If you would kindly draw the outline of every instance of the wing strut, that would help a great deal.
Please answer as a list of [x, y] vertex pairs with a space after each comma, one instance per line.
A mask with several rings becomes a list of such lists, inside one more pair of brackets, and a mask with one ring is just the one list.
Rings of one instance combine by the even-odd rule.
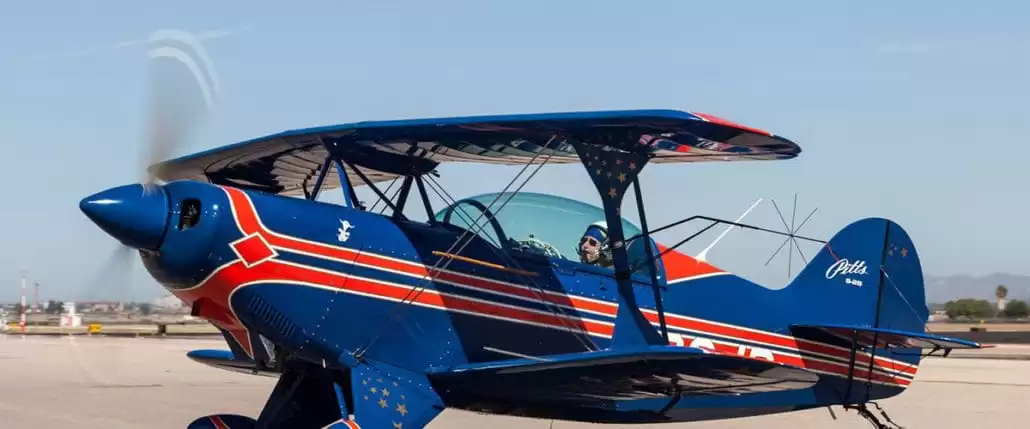
[[343, 160], [359, 177], [368, 185], [385, 204], [391, 208], [393, 212], [403, 219], [403, 214], [399, 208], [381, 191], [375, 185], [369, 178], [350, 162]]
[[[639, 176], [633, 179], [634, 192], [639, 214], [647, 260], [650, 261], [655, 261], [654, 255], [654, 251], [651, 246], [651, 242], [646, 219], [646, 211], [644, 206], [641, 188], [639, 184]], [[668, 343], [668, 335], [658, 275], [655, 263], [650, 263], [648, 266], [651, 279], [655, 302], [655, 306], [659, 321], [662, 337]]]
[[304, 191], [306, 199], [313, 201], [317, 199], [323, 186], [326, 177], [331, 165], [332, 155], [326, 157], [326, 158], [322, 165], [319, 169], [319, 173], [310, 193], [307, 189], [306, 183], [307, 179], [305, 179], [305, 186], [302, 187]]
[[345, 205], [350, 208], [364, 210], [364, 209], [358, 200], [354, 190], [353, 184], [343, 164], [339, 159], [335, 159], [334, 162], [338, 175], [340, 178], [341, 189], [344, 196]]
[[596, 144], [589, 144], [570, 140], [601, 197], [605, 214], [618, 292], [618, 300], [619, 304], [612, 341], [612, 349], [668, 344], [664, 337], [653, 327], [640, 310], [631, 280], [631, 274], [621, 216], [621, 206], [625, 192], [649, 160], [646, 154], [621, 150]]

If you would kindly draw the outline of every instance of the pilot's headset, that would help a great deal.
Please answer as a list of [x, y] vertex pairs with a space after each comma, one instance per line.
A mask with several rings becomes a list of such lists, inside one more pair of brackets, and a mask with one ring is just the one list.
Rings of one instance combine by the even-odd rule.
[[599, 262], [610, 266], [612, 258], [610, 245], [608, 237], [608, 230], [606, 221], [598, 221], [589, 225], [581, 237], [580, 243], [577, 247], [577, 253], [581, 252], [582, 241], [588, 239], [594, 239], [600, 244], [599, 255]]

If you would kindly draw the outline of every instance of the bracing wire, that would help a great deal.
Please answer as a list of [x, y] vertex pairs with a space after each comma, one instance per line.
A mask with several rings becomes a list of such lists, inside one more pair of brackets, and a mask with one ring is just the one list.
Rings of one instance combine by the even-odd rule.
[[[523, 274], [518, 274], [525, 279], [529, 286], [528, 290], [532, 291], [540, 300], [543, 305], [547, 306], [550, 311], [557, 316], [564, 325], [574, 332], [576, 328], [571, 320], [572, 316], [568, 315], [563, 309], [561, 305], [552, 301], [545, 296], [548, 291], [530, 277]], [[456, 204], [457, 201], [438, 183], [434, 179], [430, 178], [431, 181], [430, 186], [439, 197], [449, 204]], [[501, 250], [502, 246], [498, 246], [498, 249], [492, 249], [493, 253], [506, 262], [521, 271], [525, 271], [521, 265], [513, 258]], [[584, 342], [583, 338], [577, 337], [585, 348], [589, 350], [596, 349], [596, 345], [589, 338], [584, 336], [588, 342]], [[463, 209], [459, 208], [463, 214], [468, 214]], [[513, 195], [508, 200], [508, 201], [515, 196]], [[496, 218], [496, 212], [493, 217]]]
[[[388, 315], [388, 319], [381, 327], [378, 333], [371, 338], [366, 344], [356, 350], [354, 354], [357, 358], [365, 353], [385, 332], [386, 325], [395, 320], [401, 311], [405, 311], [408, 306], [409, 298], [412, 302], [422, 294], [437, 272], [444, 270], [453, 262], [453, 258], [440, 258], [427, 272], [424, 284], [409, 291]], [[554, 155], [551, 151], [542, 163], [538, 165], [515, 191], [497, 210], [492, 210], [498, 201], [519, 179], [540, 155], [539, 152], [532, 158], [494, 199], [487, 207], [487, 211], [494, 214], [502, 209], [539, 171]], [[479, 220], [486, 216], [485, 212], [479, 215], [475, 221], [471, 224], [471, 228], [462, 233], [448, 249], [446, 253], [451, 254], [455, 253], [455, 247], [461, 246], [457, 251], [458, 254], [465, 249], [479, 233], [478, 231], [485, 227], [490, 220], [477, 228]], [[584, 342], [582, 337], [577, 336], [582, 345], [590, 350], [590, 345]], [[569, 321], [562, 314], [558, 318], [563, 324]], [[549, 146], [557, 136], [552, 136], [544, 146]], [[572, 326], [569, 330], [576, 332], [576, 328]], [[531, 283], [533, 279], [528, 279]]]
[[[394, 178], [383, 192], [383, 195], [387, 195], [396, 183], [399, 178]], [[373, 204], [368, 210], [370, 212], [374, 212], [377, 206], [382, 202], [383, 202], [381, 198], [376, 200]], [[391, 202], [395, 198], [401, 189], [400, 187], [390, 198]], [[379, 213], [382, 214], [389, 205], [390, 204], [385, 204], [383, 208]]]
[[[471, 228], [462, 233], [448, 249], [445, 253], [460, 253], [471, 241], [474, 237], [478, 235], [482, 228], [486, 226], [486, 223], [477, 228], [479, 220], [486, 216], [486, 212], [480, 214], [474, 222]], [[512, 180], [496, 198], [487, 207], [488, 211], [493, 212], [492, 207], [504, 193], [514, 184], [525, 171], [532, 162], [532, 159]], [[441, 258], [429, 271], [430, 276], [435, 271], [439, 271], [446, 268], [453, 260], [449, 258]], [[464, 240], [467, 241], [455, 252], [453, 249]], [[424, 290], [424, 286], [418, 288], [419, 292], [413, 299], [417, 298]], [[413, 288], [401, 302], [403, 304], [414, 290]], [[438, 266], [444, 259], [447, 259], [442, 268]], [[538, 166], [537, 171], [547, 162]], [[525, 181], [527, 181], [532, 178], [535, 172]], [[468, 236], [468, 240], [464, 239]], [[536, 155], [533, 159], [535, 161]]]
[[903, 300], [914, 317], [918, 320], [920, 320], [926, 330], [929, 332], [929, 327], [925, 321], [919, 316], [919, 314], [909, 300], [905, 296], [901, 291], [897, 284], [893, 280], [885, 268], [881, 268], [884, 278], [889, 282], [891, 286]]
[[[433, 266], [427, 270], [427, 274], [422, 285], [412, 288], [391, 310], [387, 317], [387, 321], [382, 324], [376, 334], [364, 345], [356, 350], [354, 354], [355, 357], [360, 357], [372, 347], [385, 332], [387, 325], [391, 322], [399, 319], [400, 313], [404, 309], [410, 304], [409, 299], [413, 302], [424, 292], [426, 287], [440, 270], [447, 268], [453, 259], [447, 258], [440, 258]], [[476, 233], [470, 236], [472, 228], [462, 233], [448, 249], [446, 253], [453, 253], [454, 247], [457, 245], [469, 235], [469, 243]], [[522, 175], [531, 164], [539, 155], [538, 153], [529, 163], [527, 163], [504, 189], [502, 193], [507, 191]], [[501, 193], [487, 207], [488, 211], [499, 198]], [[476, 222], [486, 214], [481, 213]], [[464, 249], [464, 245], [458, 252]], [[441, 262], [445, 264], [441, 267]]]

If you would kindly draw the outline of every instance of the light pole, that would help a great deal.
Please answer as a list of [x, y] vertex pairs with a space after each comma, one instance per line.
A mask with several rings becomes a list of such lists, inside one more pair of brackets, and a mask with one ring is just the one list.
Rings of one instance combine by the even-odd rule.
[[26, 291], [27, 273], [24, 269], [21, 272], [21, 305], [20, 328], [21, 332], [24, 333], [26, 328]]

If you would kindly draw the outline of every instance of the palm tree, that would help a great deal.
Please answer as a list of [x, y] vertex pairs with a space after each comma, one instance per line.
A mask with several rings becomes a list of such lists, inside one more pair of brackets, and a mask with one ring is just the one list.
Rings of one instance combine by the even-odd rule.
[[1005, 299], [1007, 296], [1008, 290], [1006, 286], [1002, 285], [998, 285], [996, 289], [995, 295], [997, 299], [997, 307], [999, 311], [1003, 311], [1005, 307]]

